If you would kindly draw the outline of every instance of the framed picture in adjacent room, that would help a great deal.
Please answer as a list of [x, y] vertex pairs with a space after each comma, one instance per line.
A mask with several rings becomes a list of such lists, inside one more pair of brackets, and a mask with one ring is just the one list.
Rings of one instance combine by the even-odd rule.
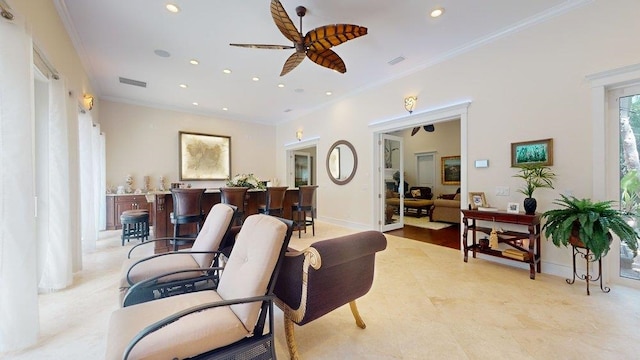
[[226, 136], [187, 132], [179, 131], [179, 180], [224, 180], [230, 177], [231, 173], [230, 158], [231, 160], [231, 152], [230, 137]]
[[441, 157], [441, 181], [443, 185], [460, 185], [461, 171], [461, 161], [460, 156], [449, 156], [445, 157]]
[[540, 140], [521, 142], [511, 143], [511, 167], [517, 167], [532, 164], [547, 166], [553, 165], [553, 139], [549, 138]]

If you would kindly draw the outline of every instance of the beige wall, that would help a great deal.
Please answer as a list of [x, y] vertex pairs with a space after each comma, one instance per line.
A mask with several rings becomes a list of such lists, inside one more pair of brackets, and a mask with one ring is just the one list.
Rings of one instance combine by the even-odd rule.
[[[335, 140], [343, 138], [352, 142], [358, 152], [360, 166], [353, 182], [343, 186], [334, 185], [325, 174], [319, 172], [318, 211], [323, 217], [347, 219], [355, 224], [367, 224], [374, 228], [377, 192], [373, 187], [376, 170], [373, 153], [376, 147], [370, 125], [382, 121], [405, 116], [403, 97], [416, 94], [419, 100], [414, 114], [464, 101], [471, 101], [468, 111], [467, 143], [460, 145], [469, 151], [462, 156], [468, 170], [466, 181], [468, 190], [485, 192], [490, 205], [503, 208], [511, 201], [521, 202], [525, 197], [515, 191], [521, 184], [512, 176], [516, 171], [510, 167], [510, 146], [512, 142], [549, 138], [554, 138], [554, 170], [558, 175], [555, 190], [543, 189], [535, 193], [541, 212], [551, 207], [552, 200], [568, 190], [579, 197], [590, 197], [592, 192], [592, 153], [591, 94], [586, 75], [639, 63], [640, 44], [637, 40], [640, 24], [635, 17], [640, 11], [640, 1], [618, 0], [613, 7], [609, 1], [594, 1], [577, 9], [423, 70], [345, 99], [339, 103], [277, 127], [277, 145], [290, 142], [297, 128], [303, 128], [306, 136], [318, 136], [318, 152], [323, 155]], [[567, 264], [570, 258], [568, 250], [555, 248], [545, 241], [542, 250], [545, 262]], [[479, 170], [473, 167], [474, 159], [488, 159], [491, 167]], [[511, 196], [495, 196], [495, 186], [510, 186]], [[286, 168], [285, 160], [278, 156], [278, 172], [283, 173]]]
[[[66, 84], [72, 95], [79, 103], [85, 93], [95, 94], [83, 65], [63, 24], [59, 17], [52, 0], [6, 0], [10, 7], [16, 10], [17, 14], [26, 18], [28, 26], [31, 31], [34, 43], [42, 52], [65, 80]], [[92, 115], [94, 122], [99, 122], [98, 115], [99, 101], [96, 101]]]
[[[101, 129], [106, 135], [107, 154], [106, 159], [107, 186], [123, 185], [127, 174], [134, 176], [134, 187], [143, 187], [143, 176], [150, 176], [152, 188], [158, 187], [158, 176], [165, 176], [167, 187], [170, 182], [179, 182], [178, 169], [178, 132], [182, 131], [231, 136], [231, 169], [232, 175], [239, 173], [254, 173], [261, 181], [276, 178], [275, 165], [275, 127], [265, 125], [228, 120], [122, 103], [103, 100], [100, 111]], [[194, 187], [218, 187], [224, 185], [224, 181], [186, 181]], [[284, 184], [283, 177], [279, 181]]]

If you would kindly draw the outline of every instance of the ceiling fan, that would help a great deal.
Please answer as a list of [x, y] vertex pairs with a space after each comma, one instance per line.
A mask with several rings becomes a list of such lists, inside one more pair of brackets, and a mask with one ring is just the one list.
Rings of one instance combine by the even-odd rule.
[[367, 34], [368, 28], [350, 24], [332, 24], [313, 29], [303, 36], [302, 31], [302, 19], [305, 15], [307, 9], [303, 6], [296, 7], [296, 13], [300, 19], [300, 31], [298, 31], [279, 0], [271, 0], [270, 8], [272, 17], [277, 27], [286, 38], [293, 42], [292, 46], [282, 45], [252, 44], [241, 44], [231, 43], [230, 46], [264, 49], [295, 49], [294, 53], [286, 61], [279, 76], [286, 75], [303, 61], [305, 56], [319, 65], [342, 73], [346, 73], [346, 66], [341, 58], [334, 52], [330, 48], [350, 40]]
[[[428, 124], [430, 125], [424, 125], [423, 127], [426, 132], [434, 132], [435, 130], [435, 128], [433, 124]], [[411, 136], [414, 136], [420, 129], [419, 125], [418, 127], [415, 127], [412, 129]]]

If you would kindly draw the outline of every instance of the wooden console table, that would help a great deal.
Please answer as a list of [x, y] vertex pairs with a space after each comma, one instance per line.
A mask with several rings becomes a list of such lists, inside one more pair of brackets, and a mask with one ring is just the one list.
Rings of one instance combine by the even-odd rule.
[[[463, 235], [464, 261], [468, 262], [468, 252], [471, 251], [474, 259], [477, 253], [481, 253], [520, 262], [528, 263], [530, 267], [530, 279], [535, 279], [535, 272], [541, 273], [540, 221], [540, 214], [531, 215], [527, 215], [523, 213], [509, 213], [502, 211], [461, 210], [463, 214], [463, 218], [464, 230]], [[491, 222], [498, 230], [500, 224], [512, 224], [526, 226], [528, 231], [526, 232], [508, 231], [497, 232], [499, 243], [507, 245], [520, 251], [526, 252], [529, 255], [523, 260], [516, 259], [503, 255], [502, 251], [493, 249], [488, 246], [481, 246], [477, 241], [476, 232], [481, 232], [490, 236], [493, 227], [481, 227], [476, 224], [477, 221], [484, 221]], [[468, 238], [468, 232], [472, 232], [472, 241], [469, 245]]]

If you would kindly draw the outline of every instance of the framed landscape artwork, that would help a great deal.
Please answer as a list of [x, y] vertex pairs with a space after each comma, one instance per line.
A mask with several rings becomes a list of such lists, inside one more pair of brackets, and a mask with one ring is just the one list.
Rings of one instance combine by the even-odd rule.
[[518, 167], [531, 164], [549, 166], [553, 165], [553, 139], [549, 138], [550, 139], [545, 139], [532, 141], [512, 143], [511, 146], [511, 167]]
[[442, 184], [447, 185], [460, 185], [461, 169], [461, 161], [460, 156], [450, 156], [446, 157], [441, 157], [441, 180]]
[[230, 177], [231, 172], [230, 161], [231, 152], [230, 137], [226, 136], [187, 132], [179, 131], [179, 176], [180, 180], [224, 180]]

